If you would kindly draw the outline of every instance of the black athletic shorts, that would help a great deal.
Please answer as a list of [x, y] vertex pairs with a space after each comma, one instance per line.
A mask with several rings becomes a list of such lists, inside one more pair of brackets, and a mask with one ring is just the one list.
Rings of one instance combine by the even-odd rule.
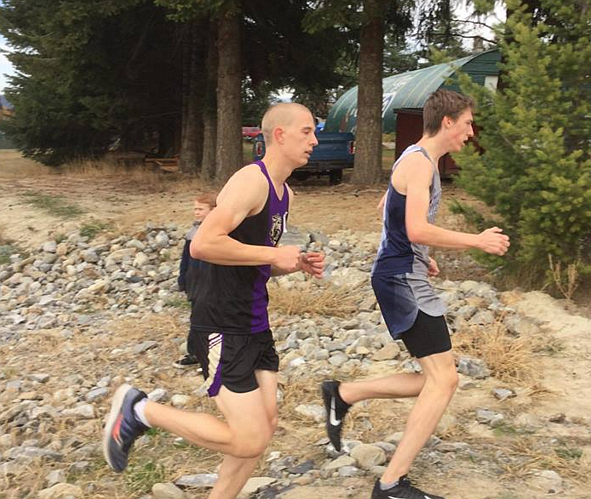
[[417, 358], [422, 358], [431, 355], [448, 351], [452, 348], [449, 332], [444, 316], [431, 316], [419, 310], [415, 321], [412, 327], [402, 333], [400, 337], [411, 355]]
[[195, 354], [203, 370], [203, 374], [208, 388], [208, 395], [212, 397], [217, 396], [222, 385], [234, 393], [244, 393], [252, 391], [259, 387], [255, 374], [255, 370], [265, 370], [277, 372], [279, 367], [279, 360], [271, 330], [260, 333], [239, 335], [235, 334], [215, 333], [199, 333], [195, 334], [196, 349]]

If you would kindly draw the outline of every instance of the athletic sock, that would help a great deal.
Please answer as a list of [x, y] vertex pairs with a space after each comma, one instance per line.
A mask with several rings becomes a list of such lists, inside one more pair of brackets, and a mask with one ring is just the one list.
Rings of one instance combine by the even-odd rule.
[[398, 485], [399, 481], [400, 480], [397, 480], [393, 482], [388, 483], [384, 483], [380, 480], [379, 482], [380, 490], [385, 491], [390, 489]]
[[340, 384], [335, 391], [336, 393], [335, 402], [336, 400], [336, 409], [340, 412], [344, 410], [345, 411], [352, 407], [352, 404], [349, 404], [343, 400], [339, 392]]
[[148, 399], [144, 398], [137, 402], [133, 407], [134, 415], [136, 419], [147, 427], [151, 427], [146, 418], [145, 413], [145, 407], [147, 403]]

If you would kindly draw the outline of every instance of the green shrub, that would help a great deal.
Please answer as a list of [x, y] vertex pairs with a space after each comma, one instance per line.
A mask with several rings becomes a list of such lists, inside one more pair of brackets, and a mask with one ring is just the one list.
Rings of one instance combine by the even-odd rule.
[[515, 1], [511, 2], [515, 12], [507, 21], [507, 37], [499, 44], [503, 55], [502, 74], [503, 88], [495, 93], [469, 82], [467, 77], [461, 77], [463, 91], [475, 96], [478, 102], [476, 121], [480, 129], [478, 141], [484, 152], [480, 153], [472, 146], [454, 156], [461, 168], [459, 182], [466, 190], [492, 207], [503, 219], [502, 228], [512, 238], [504, 269], [515, 275], [527, 276], [532, 284], [552, 283], [555, 278], [547, 265], [549, 254], [565, 271], [575, 265], [580, 278], [591, 274], [591, 149], [588, 144], [591, 133], [591, 88], [588, 83], [591, 52], [588, 28], [591, 18], [590, 12], [580, 14], [574, 2], [543, 0], [541, 5], [554, 24], [533, 26], [531, 19]]

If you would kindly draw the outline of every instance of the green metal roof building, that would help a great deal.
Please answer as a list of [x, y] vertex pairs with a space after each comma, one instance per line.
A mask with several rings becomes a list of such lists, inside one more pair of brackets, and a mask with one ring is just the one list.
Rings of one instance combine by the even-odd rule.
[[[498, 78], [498, 70], [497, 65], [501, 57], [498, 49], [493, 49], [450, 62], [392, 76], [383, 80], [383, 102], [382, 106], [383, 128], [383, 133], [390, 133], [396, 131], [396, 111], [403, 109], [421, 110], [429, 94], [440, 88], [458, 90], [457, 86], [453, 84], [446, 84], [447, 80], [454, 77], [456, 71], [459, 67], [476, 82], [496, 89]], [[327, 118], [325, 128], [325, 132], [351, 132], [355, 133], [357, 117], [357, 96], [358, 88], [354, 87], [346, 92], [332, 107]]]

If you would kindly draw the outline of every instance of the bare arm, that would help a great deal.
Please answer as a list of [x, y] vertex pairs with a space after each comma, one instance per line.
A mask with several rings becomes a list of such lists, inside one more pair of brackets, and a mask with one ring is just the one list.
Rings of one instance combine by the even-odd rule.
[[410, 241], [419, 244], [438, 247], [464, 249], [474, 248], [490, 253], [500, 255], [505, 254], [509, 246], [509, 238], [501, 233], [502, 229], [495, 227], [486, 230], [479, 234], [471, 234], [444, 229], [429, 223], [427, 218], [429, 205], [429, 190], [432, 177], [432, 165], [428, 160], [418, 155], [414, 155], [407, 160], [414, 161], [412, 175], [406, 175], [406, 229]]
[[228, 236], [247, 216], [251, 216], [260, 212], [264, 206], [268, 191], [268, 184], [265, 178], [257, 166], [249, 166], [238, 171], [227, 183], [219, 194], [216, 207], [207, 217], [201, 225], [192, 241], [190, 249], [191, 257], [222, 265], [242, 265], [251, 266], [271, 264], [287, 271], [296, 271], [299, 260], [299, 249], [294, 246], [287, 246], [279, 248], [265, 246], [247, 245]]

